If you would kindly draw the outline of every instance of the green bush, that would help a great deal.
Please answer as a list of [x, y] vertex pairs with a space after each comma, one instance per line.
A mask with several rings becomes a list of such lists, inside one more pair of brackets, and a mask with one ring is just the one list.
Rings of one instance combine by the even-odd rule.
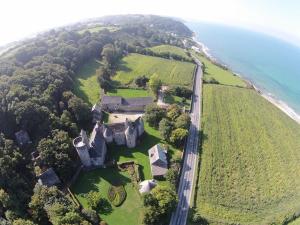
[[109, 188], [108, 193], [108, 198], [109, 200], [113, 205], [117, 207], [119, 206], [125, 201], [126, 197], [126, 193], [125, 189], [122, 185], [120, 186], [115, 186], [111, 185]]

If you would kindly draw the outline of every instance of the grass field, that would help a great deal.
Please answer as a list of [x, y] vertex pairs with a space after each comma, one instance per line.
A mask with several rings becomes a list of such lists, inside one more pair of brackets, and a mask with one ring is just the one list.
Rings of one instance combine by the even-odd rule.
[[185, 50], [176, 46], [168, 45], [158, 45], [160, 46], [156, 46], [149, 48], [154, 52], [158, 53], [162, 53], [175, 54], [181, 56], [187, 59], [190, 59], [186, 53]]
[[144, 75], [150, 78], [155, 72], [159, 76], [163, 83], [167, 85], [183, 85], [191, 87], [193, 74], [194, 69], [195, 65], [191, 63], [165, 59], [157, 57], [148, 56], [137, 54], [130, 54], [122, 59], [117, 72], [113, 79], [120, 82], [124, 84], [128, 84], [132, 83], [134, 79], [138, 76]]
[[300, 225], [300, 218], [297, 219], [290, 223], [287, 224], [289, 225]]
[[[110, 225], [117, 225], [124, 224], [124, 220], [127, 224], [134, 225], [138, 225], [142, 224], [142, 217], [143, 213], [142, 206], [142, 200], [138, 192], [131, 183], [131, 181], [128, 172], [120, 172], [116, 169], [110, 168], [104, 169], [97, 169], [89, 172], [85, 172], [81, 174], [75, 183], [72, 187], [72, 191], [75, 195], [84, 208], [87, 208], [87, 203], [84, 195], [92, 190], [100, 192], [102, 196], [107, 200], [107, 206], [105, 210], [98, 211], [100, 217], [104, 220]], [[126, 199], [122, 205], [118, 207], [111, 205], [108, 201], [107, 196], [107, 192], [110, 185], [115, 183], [120, 184], [121, 182], [124, 186], [127, 193]]]
[[101, 62], [97, 60], [93, 59], [81, 67], [77, 73], [75, 77], [76, 77], [75, 81], [74, 90], [75, 94], [80, 97], [84, 100], [91, 105], [95, 104], [99, 100], [100, 94], [100, 87], [98, 82], [96, 73], [97, 69], [101, 66]]
[[107, 95], [112, 96], [120, 96], [126, 98], [144, 97], [151, 97], [152, 95], [152, 93], [150, 91], [141, 89], [113, 89], [115, 90], [110, 90], [107, 94]]
[[204, 77], [204, 81], [209, 81], [213, 78], [219, 82], [220, 84], [229, 85], [235, 86], [246, 87], [247, 85], [240, 77], [236, 76], [229, 70], [225, 70], [214, 64], [203, 56], [199, 54], [195, 54], [195, 52], [193, 55], [199, 58], [202, 63], [204, 63], [206, 70], [205, 68]]
[[300, 213], [300, 126], [277, 108], [263, 98], [252, 89], [240, 88], [221, 85], [210, 85], [206, 84], [203, 91], [203, 116], [202, 120], [203, 138], [201, 161], [196, 205], [201, 214], [213, 224], [255, 224], [259, 225], [268, 224], [282, 224], [285, 218], [289, 218], [296, 212]]

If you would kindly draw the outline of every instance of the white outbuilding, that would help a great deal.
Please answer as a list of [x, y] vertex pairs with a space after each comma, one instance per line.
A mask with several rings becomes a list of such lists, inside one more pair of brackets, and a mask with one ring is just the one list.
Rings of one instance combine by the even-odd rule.
[[142, 181], [139, 185], [139, 191], [141, 194], [150, 192], [157, 184], [155, 180], [153, 179], [151, 180], [146, 180]]

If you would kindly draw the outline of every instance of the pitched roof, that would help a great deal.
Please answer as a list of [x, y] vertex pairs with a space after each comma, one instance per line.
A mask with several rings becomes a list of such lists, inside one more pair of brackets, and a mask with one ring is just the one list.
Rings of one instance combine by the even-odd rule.
[[152, 179], [153, 180], [146, 180], [142, 181], [139, 185], [139, 192], [141, 193], [145, 193], [149, 192], [157, 185], [156, 181]]
[[39, 176], [38, 182], [40, 185], [44, 185], [49, 187], [54, 185], [57, 184], [61, 183], [60, 179], [58, 177], [52, 167], [48, 169]]
[[94, 104], [91, 110], [93, 112], [101, 113], [101, 108], [98, 104]]
[[122, 97], [116, 96], [108, 96], [106, 95], [102, 97], [101, 100], [101, 104], [122, 104]]
[[123, 98], [122, 104], [124, 105], [141, 106], [147, 105], [153, 103], [153, 99], [150, 97], [140, 97], [138, 98]]
[[148, 151], [151, 168], [152, 174], [154, 176], [161, 176], [165, 175], [168, 169], [168, 164], [165, 150], [158, 144], [149, 149]]
[[115, 105], [113, 104], [125, 105], [130, 106], [128, 105], [137, 106], [142, 106], [147, 105], [153, 103], [153, 101], [152, 97], [147, 97], [129, 98], [123, 98], [119, 96], [105, 96], [107, 95], [103, 96], [101, 100], [101, 104], [106, 104]]
[[103, 138], [99, 124], [97, 124], [95, 125], [90, 137], [90, 144], [91, 148], [89, 149], [90, 157], [93, 158], [98, 157], [102, 157], [103, 151], [102, 153], [103, 147], [104, 144], [105, 146], [105, 139]]
[[15, 136], [17, 141], [19, 145], [23, 145], [29, 143], [30, 143], [30, 138], [27, 131], [23, 130], [21, 130], [17, 132], [16, 131]]

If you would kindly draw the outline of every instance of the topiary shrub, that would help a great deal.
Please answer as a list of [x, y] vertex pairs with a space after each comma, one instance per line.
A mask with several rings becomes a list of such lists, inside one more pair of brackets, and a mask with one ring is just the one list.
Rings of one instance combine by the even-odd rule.
[[108, 199], [113, 205], [117, 207], [119, 206], [125, 201], [126, 197], [126, 193], [125, 189], [122, 185], [120, 186], [115, 186], [111, 185], [108, 190]]

